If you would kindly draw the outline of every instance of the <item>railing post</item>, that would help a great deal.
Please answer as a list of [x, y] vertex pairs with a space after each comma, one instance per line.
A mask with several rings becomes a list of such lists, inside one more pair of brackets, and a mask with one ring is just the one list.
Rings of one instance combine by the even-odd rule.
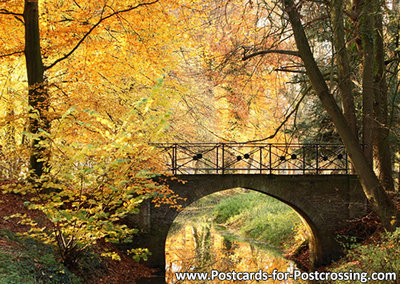
[[303, 175], [305, 174], [306, 166], [306, 152], [305, 154], [306, 149], [304, 145], [303, 145], [302, 149], [303, 149], [302, 153], [303, 157], [303, 164], [302, 162], [303, 166], [302, 164], [303, 171]]
[[344, 147], [345, 153], [345, 171], [347, 175], [348, 173], [348, 154], [345, 148]]
[[168, 147], [172, 150], [171, 159], [171, 169], [173, 175], [174, 173], [174, 151], [175, 151], [173, 146], [170, 146], [172, 147]]
[[225, 170], [225, 145], [226, 144], [222, 143], [222, 174], [224, 174]]
[[219, 172], [219, 146], [217, 143], [216, 148], [216, 174], [220, 173]]
[[269, 144], [269, 164], [270, 174], [272, 174], [272, 146], [273, 145]]
[[262, 146], [260, 146], [260, 161], [259, 159], [260, 167], [260, 174], [262, 174]]
[[319, 172], [319, 162], [318, 160], [319, 156], [319, 144], [316, 144], [316, 174], [320, 173]]
[[172, 148], [173, 152], [172, 159], [172, 172], [173, 174], [177, 174], [177, 144], [174, 144]]

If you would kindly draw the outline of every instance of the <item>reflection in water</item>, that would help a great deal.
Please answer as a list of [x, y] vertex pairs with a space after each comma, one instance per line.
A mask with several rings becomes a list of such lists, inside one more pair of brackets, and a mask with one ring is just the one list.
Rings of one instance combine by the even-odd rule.
[[[234, 270], [237, 272], [256, 272], [260, 270], [271, 273], [275, 269], [281, 272], [291, 271], [295, 268], [293, 263], [285, 259], [276, 252], [261, 246], [249, 240], [244, 241], [230, 233], [218, 227], [212, 225], [212, 221], [202, 217], [198, 222], [182, 227], [168, 237], [166, 245], [167, 251], [166, 256], [167, 268], [166, 279], [168, 283], [187, 283], [175, 280], [174, 272], [210, 272], [213, 268], [219, 271], [228, 272]], [[245, 281], [234, 283], [274, 283], [274, 281]], [[214, 280], [213, 283], [232, 283], [232, 281], [224, 281], [218, 282]], [[286, 282], [276, 281], [276, 283], [295, 283], [291, 281]], [[207, 283], [203, 281], [189, 282], [194, 283]]]

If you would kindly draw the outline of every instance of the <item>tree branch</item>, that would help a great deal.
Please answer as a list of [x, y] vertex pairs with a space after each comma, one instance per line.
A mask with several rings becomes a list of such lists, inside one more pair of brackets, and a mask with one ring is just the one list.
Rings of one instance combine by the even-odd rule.
[[306, 74], [306, 71], [300, 70], [296, 70], [285, 68], [277, 68], [275, 69], [274, 70], [274, 71], [281, 72], [286, 72], [297, 73]]
[[274, 138], [278, 133], [282, 127], [283, 127], [293, 114], [297, 112], [300, 105], [303, 100], [308, 93], [309, 92], [304, 92], [299, 100], [293, 109], [285, 118], [281, 123], [275, 130], [274, 133], [267, 137], [260, 139], [243, 142], [246, 143], [254, 143], [261, 142]]
[[6, 54], [0, 54], [0, 58], [1, 58], [14, 55], [22, 53], [24, 53], [23, 49], [22, 51], [17, 51]]
[[400, 61], [400, 58], [391, 58], [393, 59], [385, 60], [384, 63], [386, 65], [388, 65], [394, 62]]
[[288, 55], [300, 57], [298, 51], [284, 50], [263, 50], [247, 55], [245, 55], [242, 59], [242, 61], [244, 61], [256, 56], [261, 55], [269, 54], [274, 53]]
[[23, 17], [23, 14], [21, 13], [17, 13], [9, 11], [5, 9], [0, 9], [0, 14], [9, 15], [18, 16]]
[[134, 10], [140, 7], [145, 6], [151, 5], [156, 3], [160, 1], [159, 0], [155, 0], [151, 2], [141, 3], [135, 6], [127, 8], [122, 10], [116, 11], [103, 18], [100, 18], [97, 23], [92, 26], [89, 30], [77, 43], [71, 50], [71, 51], [56, 60], [48, 66], [45, 66], [44, 70], [47, 70], [53, 67], [60, 62], [66, 59], [73, 54], [84, 41], [92, 32], [95, 28], [99, 26], [102, 22], [116, 15]]
[[292, 115], [296, 113], [297, 112], [300, 105], [303, 100], [308, 93], [308, 91], [305, 91], [302, 95], [298, 102], [296, 104], [294, 108], [285, 118], [281, 123], [275, 130], [274, 133], [267, 137], [261, 139], [251, 140], [243, 142], [239, 142], [239, 141], [227, 139], [223, 137], [220, 136], [211, 130], [206, 127], [202, 125], [200, 125], [213, 135], [219, 139], [226, 142], [231, 143], [239, 143], [243, 144], [252, 143], [262, 142], [273, 138], [277, 135], [281, 128], [285, 125]]
[[15, 19], [19, 21], [23, 24], [24, 24], [23, 18], [22, 20], [20, 17], [24, 18], [22, 13], [17, 13], [9, 11], [5, 9], [0, 9], [0, 14], [6, 15], [10, 15], [15, 17]]

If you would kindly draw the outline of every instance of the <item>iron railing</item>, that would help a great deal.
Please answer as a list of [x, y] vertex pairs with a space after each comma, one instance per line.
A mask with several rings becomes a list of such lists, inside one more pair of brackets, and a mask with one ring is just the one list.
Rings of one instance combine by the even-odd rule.
[[232, 173], [291, 175], [294, 174], [315, 174], [319, 175], [334, 174], [349, 174], [349, 165], [347, 152], [342, 144], [280, 144], [254, 143], [250, 144], [232, 143], [155, 143], [153, 145], [162, 150], [164, 154], [163, 159], [165, 160], [166, 170], [173, 174], [234, 174]]

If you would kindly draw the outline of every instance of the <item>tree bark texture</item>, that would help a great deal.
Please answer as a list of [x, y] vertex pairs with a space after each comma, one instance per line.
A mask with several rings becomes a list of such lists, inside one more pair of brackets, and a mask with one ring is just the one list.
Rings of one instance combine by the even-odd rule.
[[49, 133], [50, 124], [47, 117], [48, 107], [48, 97], [44, 77], [44, 68], [41, 55], [39, 27], [39, 12], [38, 1], [30, 0], [25, 0], [24, 12], [25, 32], [25, 54], [28, 82], [29, 89], [28, 92], [28, 101], [30, 109], [29, 131], [32, 135], [33, 139], [31, 147], [30, 166], [31, 173], [33, 178], [40, 178], [43, 174], [47, 165], [49, 155], [49, 151], [45, 144], [46, 140], [46, 132]]
[[374, 13], [375, 17], [374, 31], [375, 49], [374, 47], [375, 61], [374, 83], [375, 103], [374, 105], [376, 128], [374, 132], [374, 158], [380, 181], [385, 190], [394, 191], [394, 183], [392, 175], [392, 156], [389, 138], [388, 111], [388, 96], [385, 72], [385, 66], [383, 34], [383, 25], [382, 8], [385, 2], [378, 0], [375, 5]]
[[[392, 0], [392, 6], [391, 19], [392, 19], [390, 27], [393, 38], [391, 45], [391, 49], [395, 51], [389, 56], [393, 59], [400, 58], [400, 25], [399, 16], [400, 12], [399, 8], [400, 0]], [[393, 99], [397, 97], [399, 93], [399, 89], [400, 85], [399, 80], [399, 61], [395, 61], [390, 64], [390, 71], [393, 73], [389, 81], [389, 92], [391, 95], [391, 107], [392, 111], [389, 117], [388, 121], [389, 125], [392, 125], [394, 118], [394, 111], [393, 113], [395, 101]], [[398, 183], [396, 190], [400, 192], [400, 163], [397, 159], [396, 162], [399, 166]]]
[[353, 133], [358, 140], [357, 120], [356, 120], [354, 99], [353, 92], [353, 84], [351, 80], [350, 68], [348, 56], [345, 41], [344, 23], [343, 14], [343, 0], [332, 0], [331, 16], [333, 28], [333, 33], [334, 43], [338, 73], [338, 87], [340, 91], [342, 98], [343, 109], [344, 115]]
[[373, 163], [373, 143], [375, 122], [374, 119], [374, 100], [375, 96], [374, 91], [375, 84], [374, 83], [374, 30], [374, 14], [373, 16], [374, 8], [374, 1], [364, 1], [362, 12], [360, 19], [361, 23], [361, 36], [363, 60], [362, 79], [362, 101], [363, 105], [362, 120], [362, 141], [365, 155], [368, 162], [372, 167]]
[[385, 228], [392, 231], [399, 223], [399, 212], [380, 184], [378, 179], [373, 170], [371, 165], [367, 160], [360, 145], [347, 122], [344, 116], [330, 92], [321, 72], [316, 63], [310, 48], [308, 40], [305, 33], [300, 19], [300, 15], [296, 8], [293, 0], [282, 0], [283, 6], [285, 11], [288, 15], [293, 31], [297, 47], [306, 69], [307, 74], [315, 91], [320, 99], [322, 104], [328, 113], [338, 132], [353, 162], [353, 164], [358, 175], [365, 194], [372, 208], [380, 218]]
[[[350, 65], [346, 45], [343, 14], [343, 0], [333, 0], [331, 8], [331, 18], [333, 29], [333, 43], [335, 51], [336, 63], [338, 71], [338, 86], [342, 99], [342, 106], [345, 117], [354, 135], [358, 140], [358, 133], [357, 120], [355, 112], [355, 106], [353, 92], [353, 84], [351, 78]], [[352, 165], [351, 170], [354, 174], [354, 168]]]

